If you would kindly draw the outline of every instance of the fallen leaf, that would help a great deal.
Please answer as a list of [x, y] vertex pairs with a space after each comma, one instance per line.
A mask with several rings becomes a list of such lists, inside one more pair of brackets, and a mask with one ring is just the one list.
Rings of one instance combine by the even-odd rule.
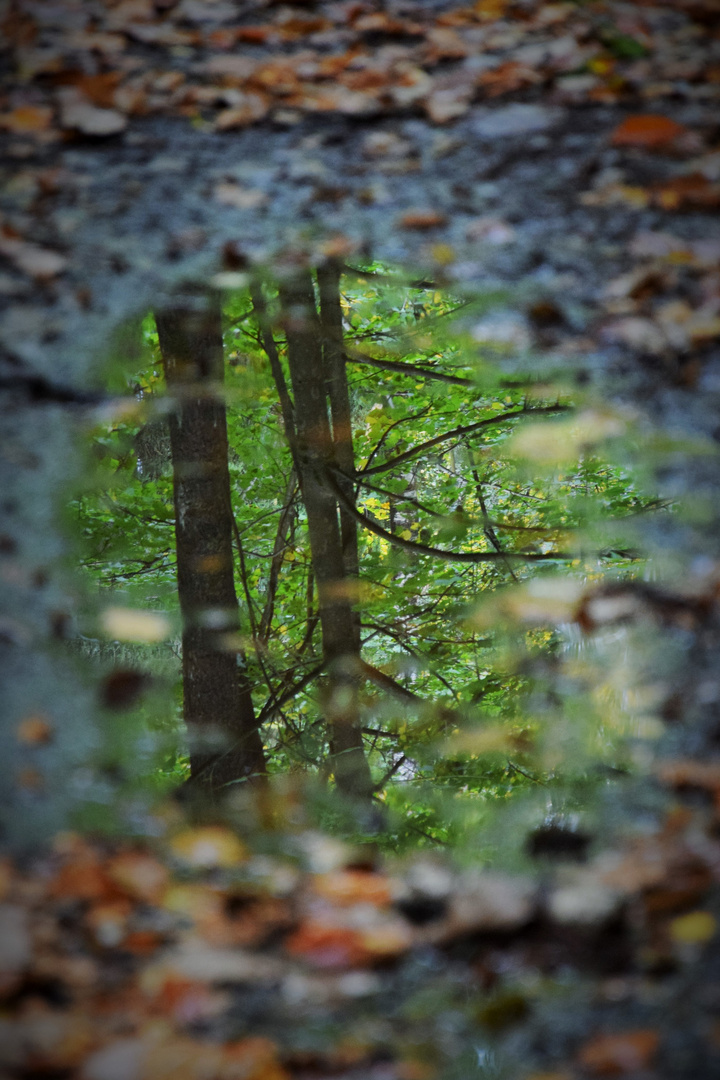
[[529, 922], [535, 910], [535, 899], [536, 887], [530, 878], [518, 877], [500, 873], [483, 872], [470, 876], [447, 897], [447, 912], [444, 918], [420, 929], [419, 934], [422, 939], [434, 944], [450, 941], [472, 933], [483, 932], [505, 931], [519, 928]]
[[22, 719], [16, 728], [16, 739], [21, 743], [32, 746], [42, 745], [51, 741], [54, 733], [53, 724], [43, 715], [33, 715]]
[[126, 894], [134, 899], [153, 904], [158, 903], [165, 892], [169, 881], [169, 873], [166, 867], [152, 855], [141, 851], [124, 851], [109, 860], [106, 867], [107, 874]]
[[657, 766], [656, 774], [661, 782], [669, 786], [680, 789], [687, 788], [705, 790], [720, 793], [720, 761], [700, 761], [693, 759], [681, 759], [661, 763]]
[[214, 189], [213, 193], [216, 200], [222, 204], [245, 210], [256, 209], [267, 204], [269, 200], [268, 194], [259, 189], [245, 188], [234, 182], [220, 182]]
[[111, 606], [104, 610], [100, 619], [101, 628], [106, 636], [114, 640], [150, 643], [164, 641], [170, 634], [170, 622], [166, 615], [159, 612]]
[[344, 968], [363, 965], [370, 959], [369, 954], [363, 944], [361, 934], [354, 928], [332, 926], [320, 921], [309, 920], [301, 925], [285, 942], [285, 947], [289, 955], [304, 959], [316, 967], [328, 969]]
[[678, 917], [672, 920], [669, 926], [670, 936], [677, 943], [683, 945], [699, 945], [704, 944], [711, 940], [717, 933], [717, 919], [708, 911], [696, 911]]
[[470, 222], [466, 229], [466, 238], [470, 241], [478, 241], [499, 246], [513, 242], [516, 237], [516, 230], [508, 223], [500, 218], [489, 216], [483, 216]]
[[597, 1035], [584, 1044], [578, 1056], [581, 1066], [597, 1076], [614, 1076], [635, 1073], [650, 1066], [658, 1048], [660, 1039], [657, 1031], [650, 1029], [637, 1029], [620, 1033], [606, 1033]]
[[199, 868], [232, 867], [246, 860], [248, 856], [247, 848], [231, 830], [221, 826], [205, 826], [185, 829], [175, 835], [170, 842], [170, 847], [174, 855], [190, 865]]
[[366, 903], [378, 906], [386, 906], [392, 902], [392, 892], [389, 880], [380, 874], [351, 870], [342, 870], [314, 876], [312, 884], [313, 891], [321, 897], [341, 906], [358, 903]]
[[72, 899], [98, 902], [117, 897], [119, 889], [107, 873], [102, 860], [92, 849], [80, 844], [76, 851], [72, 852], [57, 872], [50, 885], [50, 893], [56, 899]]
[[688, 129], [669, 118], [655, 114], [635, 114], [628, 117], [614, 129], [610, 140], [612, 145], [634, 147], [650, 150], [660, 150], [672, 147], [680, 137], [688, 134]]
[[654, 203], [662, 209], [669, 211], [689, 209], [714, 209], [720, 207], [720, 184], [713, 183], [704, 175], [700, 173], [694, 173], [689, 175], [677, 177], [655, 187], [652, 192]]
[[12, 237], [0, 236], [0, 254], [5, 256], [12, 261], [19, 270], [38, 281], [49, 280], [64, 271], [67, 266], [67, 259], [58, 253], [25, 241]]
[[99, 108], [70, 88], [70, 92], [60, 93], [60, 123], [63, 128], [75, 130], [85, 135], [97, 137], [106, 137], [120, 133], [127, 127], [128, 121], [126, 116], [114, 109], [106, 108]]
[[19, 905], [2, 903], [0, 907], [0, 970], [2, 978], [20, 971], [29, 965], [32, 959], [32, 941], [30, 930], [28, 913], [25, 908]]
[[31, 135], [42, 132], [46, 132], [52, 124], [53, 108], [46, 106], [25, 105], [17, 107], [8, 113], [0, 114], [0, 127], [17, 135]]
[[439, 227], [445, 224], [447, 219], [445, 214], [439, 211], [431, 209], [417, 209], [405, 212], [400, 218], [398, 222], [399, 227], [407, 229], [422, 231], [428, 230]]
[[255, 93], [245, 93], [237, 91], [238, 97], [234, 104], [229, 108], [221, 110], [214, 122], [215, 129], [221, 131], [231, 130], [240, 127], [246, 127], [264, 118], [269, 110], [269, 102], [265, 97]]

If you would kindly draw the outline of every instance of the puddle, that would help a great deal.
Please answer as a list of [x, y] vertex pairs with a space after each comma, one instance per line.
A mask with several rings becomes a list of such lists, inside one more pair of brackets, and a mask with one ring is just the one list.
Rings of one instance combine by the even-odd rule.
[[220, 799], [247, 811], [248, 796], [269, 775], [290, 824], [303, 789], [314, 822], [371, 839], [390, 850], [439, 846], [511, 862], [530, 844], [577, 847], [607, 788], [638, 767], [659, 731], [664, 682], [641, 663], [662, 602], [646, 534], [674, 511], [652, 488], [640, 415], [602, 400], [564, 347], [571, 334], [560, 307], [496, 292], [484, 295], [403, 274], [393, 266], [328, 262], [318, 269], [287, 265], [261, 280], [239, 272], [218, 274], [211, 292], [189, 291], [173, 307], [144, 313], [120, 335], [125, 346], [110, 375], [113, 402], [95, 411], [86, 435], [92, 475], [72, 504], [86, 597], [73, 649], [102, 667], [101, 703], [113, 734], [100, 756], [122, 787]]

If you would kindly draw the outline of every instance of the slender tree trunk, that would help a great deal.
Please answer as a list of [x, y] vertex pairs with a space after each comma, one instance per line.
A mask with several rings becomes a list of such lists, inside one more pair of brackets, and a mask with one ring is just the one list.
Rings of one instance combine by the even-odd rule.
[[184, 717], [191, 744], [191, 784], [215, 794], [227, 784], [266, 772], [264, 753], [254, 713], [244, 654], [226, 639], [239, 630], [239, 614], [233, 574], [232, 515], [229, 478], [226, 412], [221, 389], [224, 372], [221, 310], [215, 303], [205, 309], [177, 308], [157, 313], [155, 317], [168, 390], [176, 400], [169, 421], [172, 460], [179, 601], [183, 620], [182, 648]]
[[[334, 461], [338, 471], [338, 484], [348, 502], [355, 506], [355, 490], [353, 480], [355, 466], [350, 399], [344, 353], [344, 339], [340, 298], [340, 269], [336, 263], [330, 261], [317, 270], [320, 298], [320, 312], [324, 366], [330, 407]], [[359, 579], [358, 525], [343, 503], [339, 506], [342, 552], [346, 577], [353, 586]], [[357, 612], [353, 610], [353, 624], [358, 655], [360, 650], [360, 620]]]
[[354, 797], [370, 799], [373, 789], [371, 773], [364, 753], [358, 713], [359, 635], [351, 601], [355, 583], [348, 575], [348, 551], [343, 547], [336, 497], [327, 479], [327, 470], [336, 467], [336, 450], [328, 414], [328, 381], [322, 346], [322, 329], [316, 308], [312, 277], [307, 271], [286, 282], [280, 292], [288, 344], [288, 358], [294, 399], [295, 449], [296, 462], [307, 518], [313, 568], [318, 590], [324, 656], [329, 676], [329, 690], [326, 703], [334, 771], [339, 791]]

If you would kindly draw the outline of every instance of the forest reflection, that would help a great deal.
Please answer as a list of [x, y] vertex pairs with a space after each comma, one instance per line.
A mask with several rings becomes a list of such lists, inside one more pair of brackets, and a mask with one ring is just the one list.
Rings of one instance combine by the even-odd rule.
[[327, 826], [340, 804], [326, 802], [334, 790], [351, 812], [343, 827], [379, 831], [388, 847], [456, 843], [508, 796], [531, 808], [538, 829], [569, 820], [595, 786], [629, 765], [625, 735], [639, 713], [615, 645], [643, 598], [631, 585], [648, 575], [637, 537], [637, 521], [668, 510], [643, 488], [626, 463], [633, 443], [633, 420], [598, 401], [563, 358], [563, 313], [542, 302], [521, 306], [509, 295], [471, 295], [379, 265], [328, 260], [319, 267], [280, 267], [274, 274], [224, 273], [206, 290], [191, 290], [137, 319], [135, 359], [121, 358], [112, 376], [123, 405], [90, 432], [97, 476], [72, 506], [83, 537], [83, 570], [97, 589], [99, 614], [87, 623], [84, 647], [110, 662], [120, 697], [136, 719], [135, 736], [125, 733], [122, 768], [154, 786], [216, 801], [230, 800], [280, 774], [310, 779]]

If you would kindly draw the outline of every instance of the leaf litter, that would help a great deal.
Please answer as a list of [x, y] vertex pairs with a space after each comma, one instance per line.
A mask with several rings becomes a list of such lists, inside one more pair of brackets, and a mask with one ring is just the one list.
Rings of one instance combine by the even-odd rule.
[[[708, 908], [718, 876], [720, 764], [681, 756], [658, 763], [655, 780], [677, 800], [661, 822], [577, 865], [551, 869], [544, 881], [520, 875], [462, 871], [437, 861], [423, 870], [380, 864], [357, 870], [354, 851], [333, 852], [330, 868], [317, 869], [310, 858], [262, 855], [224, 826], [184, 827], [152, 842], [132, 843], [59, 835], [51, 853], [0, 865], [1, 1059], [9, 1076], [76, 1075], [86, 1080], [174, 1077], [267, 1080], [324, 1075], [412, 1080], [441, 1075], [443, 1067], [417, 1049], [422, 1035], [442, 1042], [427, 1006], [408, 1038], [348, 1017], [347, 1002], [372, 1001], [388, 1007], [383, 988], [402, 986], [403, 972], [424, 956], [496, 1012], [480, 1011], [480, 1025], [513, 1024], [542, 1006], [543, 981], [561, 969], [584, 977], [609, 963], [600, 932], [612, 926], [623, 949], [598, 993], [633, 1003], [649, 995], [657, 972], [679, 970], [717, 943], [717, 914]], [[547, 133], [567, 105], [610, 104], [634, 109], [608, 136], [621, 161], [613, 176], [600, 171], [578, 198], [581, 206], [648, 208], [664, 213], [668, 227], [642, 229], [626, 239], [634, 267], [607, 284], [597, 334], [665, 361], [720, 337], [719, 249], [713, 238], [684, 239], [672, 229], [673, 215], [715, 211], [720, 203], [717, 132], [711, 124], [679, 123], [665, 114], [677, 97], [712, 108], [720, 94], [711, 0], [663, 6], [485, 1], [445, 10], [414, 4], [395, 14], [363, 4], [255, 5], [137, 0], [46, 7], [29, 1], [5, 8], [2, 27], [16, 69], [0, 103], [0, 124], [15, 156], [29, 158], [55, 140], [123, 140], [144, 115], [181, 116], [190, 124], [228, 133], [261, 123], [290, 127], [315, 114], [363, 117], [419, 116], [444, 129], [475, 109], [477, 134], [486, 139]], [[629, 588], [612, 591], [578, 589], [565, 596], [516, 595], [509, 617], [540, 623], [569, 614], [587, 634], [618, 621], [652, 619], [696, 634], [706, 627], [716, 596], [690, 597]], [[585, 1033], [555, 1076], [655, 1075], [668, 1032], [615, 1018], [615, 1028]], [[11, 213], [1, 222], [0, 254], [42, 288], [67, 273], [69, 259], [35, 240], [28, 215]], [[363, 145], [366, 158], [412, 168], [413, 147], [397, 136], [374, 133]], [[264, 191], [227, 179], [211, 188], [217, 202], [251, 212], [264, 206]], [[308, 1051], [302, 1029], [317, 1022], [317, 1007], [345, 1011], [345, 1031]], [[36, 754], [53, 738], [53, 720], [31, 713], [17, 727], [16, 739]], [[418, 205], [397, 218], [398, 228], [430, 234], [447, 223], [445, 211]], [[502, 246], [514, 243], [515, 229], [504, 218], [481, 217], [468, 239]], [[261, 1034], [236, 1031], [239, 999], [266, 992]], [[155, 634], [130, 618], [129, 636]], [[326, 842], [308, 835], [305, 852]]]

